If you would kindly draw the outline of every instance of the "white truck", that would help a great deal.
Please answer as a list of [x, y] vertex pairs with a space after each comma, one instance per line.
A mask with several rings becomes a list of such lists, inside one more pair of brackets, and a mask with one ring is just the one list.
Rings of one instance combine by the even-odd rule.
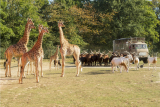
[[140, 61], [144, 61], [142, 62], [147, 63], [148, 55], [149, 57], [149, 52], [147, 46], [147, 44], [145, 42], [145, 38], [139, 37], [133, 37], [129, 38], [124, 38], [113, 40], [113, 52], [120, 52], [122, 54], [127, 54], [126, 51], [132, 53], [137, 53], [135, 54], [139, 57]]

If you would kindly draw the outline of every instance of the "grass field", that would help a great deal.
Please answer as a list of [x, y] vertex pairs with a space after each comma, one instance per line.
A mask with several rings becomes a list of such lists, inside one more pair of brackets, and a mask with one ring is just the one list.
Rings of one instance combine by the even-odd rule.
[[[111, 67], [101, 68], [100, 67], [94, 68], [90, 68], [84, 67], [82, 73], [81, 71], [79, 77], [76, 77], [76, 68], [75, 67], [71, 68], [65, 68], [65, 77], [60, 77], [61, 73], [61, 69], [57, 70], [53, 68], [51, 71], [47, 70], [44, 71], [44, 77], [40, 77], [40, 82], [36, 84], [36, 78], [32, 75], [27, 75], [27, 77], [23, 79], [23, 84], [18, 84], [18, 77], [4, 77], [4, 75], [1, 76], [1, 80], [7, 80], [3, 84], [1, 83], [2, 89], [1, 87], [0, 101], [1, 107], [60, 107], [160, 107], [160, 67], [156, 71], [150, 70], [149, 72], [148, 68], [141, 68], [138, 70], [130, 69], [129, 73], [125, 72], [120, 73], [119, 71], [114, 73], [111, 72]], [[70, 64], [73, 62], [69, 58], [68, 63]], [[158, 66], [160, 66], [160, 59], [158, 59]]]

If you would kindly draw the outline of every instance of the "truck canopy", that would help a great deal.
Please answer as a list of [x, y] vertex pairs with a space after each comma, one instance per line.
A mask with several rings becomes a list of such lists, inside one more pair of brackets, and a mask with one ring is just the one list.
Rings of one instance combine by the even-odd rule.
[[130, 37], [132, 38], [124, 38], [113, 40], [113, 49], [114, 53], [116, 51], [122, 52], [125, 51], [129, 51], [129, 46], [134, 43], [145, 43], [145, 38], [141, 37], [132, 37], [134, 38]]

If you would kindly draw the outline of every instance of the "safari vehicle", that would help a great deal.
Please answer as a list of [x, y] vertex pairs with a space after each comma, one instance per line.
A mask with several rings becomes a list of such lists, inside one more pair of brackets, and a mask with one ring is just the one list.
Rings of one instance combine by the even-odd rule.
[[147, 63], [148, 55], [149, 57], [149, 52], [147, 46], [147, 44], [145, 42], [145, 38], [139, 37], [132, 37], [130, 38], [124, 38], [113, 40], [113, 52], [119, 52], [121, 54], [127, 54], [127, 52], [131, 53], [135, 53], [139, 58], [139, 60], [145, 62], [143, 63]]

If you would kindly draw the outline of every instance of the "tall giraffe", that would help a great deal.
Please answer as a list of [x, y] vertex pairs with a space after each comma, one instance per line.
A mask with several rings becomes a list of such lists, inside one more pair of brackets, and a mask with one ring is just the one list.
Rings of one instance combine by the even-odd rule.
[[[41, 75], [43, 77], [43, 72], [42, 72], [42, 62], [44, 57], [44, 52], [43, 52], [43, 48], [41, 47], [40, 51], [41, 51], [41, 60], [40, 60], [40, 66], [41, 66]], [[29, 66], [30, 66], [30, 69], [31, 71], [30, 71], [31, 73], [34, 73], [34, 69], [33, 69], [33, 62], [30, 62], [30, 64], [28, 64], [28, 70], [27, 70], [27, 74], [29, 74]], [[43, 25], [40, 24], [38, 26], [39, 35], [40, 34], [43, 27]], [[33, 71], [32, 70], [33, 70]]]
[[80, 48], [76, 45], [70, 44], [65, 38], [63, 34], [62, 26], [63, 27], [64, 27], [66, 26], [62, 23], [64, 22], [60, 20], [58, 23], [59, 30], [60, 34], [60, 42], [61, 46], [60, 51], [62, 59], [62, 70], [61, 77], [64, 77], [64, 74], [65, 70], [64, 72], [65, 62], [65, 56], [68, 55], [73, 55], [76, 61], [75, 64], [76, 64], [77, 72], [76, 76], [80, 75], [79, 74], [79, 69], [80, 67], [82, 72], [81, 63], [79, 59], [80, 53]]
[[[30, 18], [29, 17], [25, 26], [25, 29], [23, 37], [19, 40], [17, 44], [12, 45], [8, 48], [7, 49], [5, 52], [5, 55], [7, 59], [6, 60], [6, 70], [5, 75], [6, 77], [9, 76], [11, 77], [11, 61], [13, 57], [17, 57], [18, 61], [18, 69], [17, 76], [19, 76], [20, 59], [21, 56], [28, 51], [27, 44], [28, 44], [30, 32], [32, 28], [36, 29], [35, 28], [34, 24]], [[8, 69], [9, 66], [9, 70]], [[8, 73], [9, 72], [9, 75]]]
[[53, 53], [55, 54], [50, 57], [50, 64], [49, 68], [51, 71], [51, 64], [54, 59], [56, 62], [57, 62], [55, 66], [55, 70], [57, 66], [57, 70], [58, 68], [58, 62], [59, 58], [58, 54], [59, 50], [59, 45], [57, 45], [57, 48], [55, 53]]
[[24, 69], [27, 63], [30, 62], [35, 62], [36, 72], [36, 81], [39, 82], [39, 75], [38, 66], [39, 64], [38, 63], [40, 62], [41, 58], [41, 48], [42, 46], [43, 36], [45, 33], [49, 33], [48, 28], [42, 28], [41, 33], [39, 34], [37, 42], [35, 44], [31, 50], [26, 53], [22, 55], [21, 60], [21, 64], [22, 62], [21, 67], [21, 74], [19, 79], [19, 83], [22, 83], [22, 76], [24, 73]]

